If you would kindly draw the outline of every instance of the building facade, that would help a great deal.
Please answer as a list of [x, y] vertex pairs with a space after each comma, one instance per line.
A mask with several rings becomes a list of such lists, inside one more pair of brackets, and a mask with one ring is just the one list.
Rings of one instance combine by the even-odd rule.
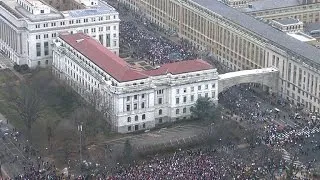
[[279, 89], [278, 95], [294, 103], [302, 106], [308, 110], [319, 112], [320, 104], [320, 52], [317, 48], [302, 42], [293, 38], [289, 38], [285, 33], [277, 30], [269, 25], [262, 22], [256, 18], [245, 14], [235, 9], [215, 0], [165, 0], [161, 1], [149, 0], [141, 0], [131, 1], [119, 0], [155, 23], [166, 29], [172, 29], [176, 31], [180, 37], [189, 41], [196, 47], [203, 51], [212, 52], [220, 62], [234, 71], [248, 69], [270, 67], [275, 67], [280, 70]]
[[[81, 3], [76, 0], [68, 0], [74, 3], [69, 9], [65, 9], [64, 3], [56, 6], [64, 10], [62, 11], [54, 8], [45, 2], [37, 0], [7, 0], [5, 1], [0, 1], [0, 50], [6, 54], [15, 63], [19, 65], [26, 64], [30, 67], [43, 66], [49, 66], [52, 62], [52, 43], [59, 33], [66, 31], [72, 33], [79, 32], [83, 32], [98, 40], [112, 51], [117, 54], [119, 53], [119, 14], [114, 8], [102, 1], [94, 0], [82, 0]], [[66, 1], [61, 1], [66, 3]]]
[[[311, 23], [315, 23], [319, 22], [320, 8], [320, 2], [317, 0], [314, 1], [296, 1], [294, 2], [298, 4], [290, 4], [286, 6], [282, 6], [278, 7], [275, 6], [276, 3], [269, 8], [266, 8], [266, 6], [260, 5], [259, 6], [264, 8], [259, 9], [261, 8], [256, 9], [254, 8], [254, 4], [250, 4], [251, 7], [248, 7], [241, 10], [249, 15], [250, 15], [254, 16], [268, 20], [274, 20], [288, 18], [294, 18], [299, 20], [306, 24]], [[251, 2], [257, 4], [260, 2], [258, 1], [254, 2]]]
[[56, 76], [65, 81], [75, 90], [84, 97], [91, 95], [96, 91], [100, 92], [109, 119], [114, 131], [125, 133], [140, 130], [144, 130], [152, 128], [159, 124], [167, 122], [171, 122], [190, 117], [191, 113], [190, 109], [199, 97], [207, 97], [211, 99], [216, 103], [218, 99], [218, 74], [215, 68], [203, 60], [192, 60], [173, 63], [163, 65], [155, 69], [149, 70], [138, 69], [132, 66], [90, 37], [82, 33], [75, 34], [61, 34], [55, 42], [53, 48], [53, 72]]

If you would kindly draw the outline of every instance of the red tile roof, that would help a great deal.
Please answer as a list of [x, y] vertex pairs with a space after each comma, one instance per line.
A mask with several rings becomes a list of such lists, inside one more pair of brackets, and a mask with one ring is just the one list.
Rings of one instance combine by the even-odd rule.
[[106, 48], [97, 41], [89, 36], [83, 33], [77, 33], [75, 34], [60, 34], [60, 38], [71, 46], [76, 50], [86, 57], [103, 70], [119, 82], [124, 82], [146, 78], [150, 76], [155, 76], [164, 75], [169, 73], [174, 74], [178, 74], [206, 70], [211, 69], [214, 67], [208, 63], [204, 61], [199, 59], [195, 60], [182, 61], [173, 63], [165, 64], [157, 69], [151, 70], [145, 70], [139, 71], [131, 68], [129, 64], [124, 60]]
[[197, 60], [188, 60], [171, 63], [165, 64], [161, 66], [157, 69], [146, 71], [144, 73], [150, 76], [155, 76], [164, 75], [170, 73], [174, 75], [176, 74], [180, 74], [184, 73], [193, 72], [211, 69], [213, 68], [213, 66], [205, 61], [200, 59], [195, 59]]

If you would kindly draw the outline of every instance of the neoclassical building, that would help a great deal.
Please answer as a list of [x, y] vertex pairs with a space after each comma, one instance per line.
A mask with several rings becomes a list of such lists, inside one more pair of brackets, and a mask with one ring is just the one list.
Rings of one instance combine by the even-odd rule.
[[119, 23], [120, 21], [118, 12], [112, 7], [103, 1], [95, 0], [5, 0], [0, 2], [0, 50], [4, 53], [15, 63], [21, 65], [26, 63], [30, 67], [43, 66], [43, 67], [51, 65], [52, 59], [52, 41], [57, 38], [58, 33], [67, 31], [71, 33], [79, 32], [83, 32], [100, 41], [100, 43], [107, 47], [112, 51], [117, 54], [119, 53]]
[[284, 32], [282, 32], [263, 22], [259, 19], [241, 12], [238, 10], [215, 0], [164, 0], [160, 1], [154, 0], [118, 0], [158, 25], [166, 29], [175, 30], [180, 37], [189, 41], [196, 47], [205, 52], [210, 52], [214, 54], [218, 60], [226, 66], [235, 71], [247, 69], [270, 67], [275, 67], [280, 70], [279, 89], [278, 95], [289, 100], [295, 104], [303, 105], [307, 110], [319, 112], [320, 104], [320, 50], [314, 47], [291, 37]]
[[132, 66], [103, 46], [98, 41], [83, 33], [70, 34], [61, 34], [54, 43], [53, 48], [53, 64], [52, 62], [53, 73], [62, 80], [66, 81], [71, 87], [84, 97], [94, 94], [95, 91], [99, 91], [104, 100], [105, 108], [113, 130], [118, 132], [125, 133], [140, 130], [150, 129], [161, 123], [176, 121], [180, 119], [188, 118], [191, 114], [190, 109], [199, 97], [207, 97], [211, 99], [216, 103], [218, 99], [218, 74], [216, 70], [213, 66], [202, 60], [191, 60], [165, 64], [154, 69], [150, 70], [146, 70]]

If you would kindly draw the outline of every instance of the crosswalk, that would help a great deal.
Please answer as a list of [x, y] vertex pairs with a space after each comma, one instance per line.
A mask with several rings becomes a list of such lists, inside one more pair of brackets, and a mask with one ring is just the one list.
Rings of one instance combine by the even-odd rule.
[[282, 155], [282, 157], [286, 162], [291, 163], [293, 162], [291, 161], [295, 161], [293, 163], [294, 166], [300, 168], [305, 169], [306, 167], [302, 162], [292, 157], [290, 153], [284, 149], [281, 149]]
[[320, 128], [316, 127], [315, 128], [309, 129], [305, 128], [293, 131], [284, 132], [282, 135], [283, 137], [287, 138], [291, 136], [291, 135], [306, 136], [308, 137], [313, 134], [318, 133], [320, 132]]

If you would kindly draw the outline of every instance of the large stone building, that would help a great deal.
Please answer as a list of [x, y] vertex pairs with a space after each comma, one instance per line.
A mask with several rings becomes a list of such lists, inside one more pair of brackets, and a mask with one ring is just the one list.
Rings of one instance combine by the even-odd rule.
[[96, 0], [10, 0], [0, 1], [0, 50], [5, 53], [15, 63], [20, 65], [25, 64], [29, 65], [30, 67], [50, 65], [52, 60], [52, 40], [56, 38], [57, 34], [64, 31], [72, 32], [83, 32], [99, 40], [105, 46], [118, 55], [119, 49], [119, 16], [117, 11], [105, 2]]
[[85, 98], [89, 98], [98, 91], [104, 99], [103, 104], [111, 124], [114, 131], [123, 133], [153, 128], [157, 124], [175, 121], [181, 119], [187, 118], [191, 115], [190, 108], [200, 96], [211, 98], [216, 103], [218, 99], [218, 74], [215, 68], [203, 60], [191, 60], [165, 64], [155, 69], [149, 70], [144, 70], [132, 66], [100, 44], [99, 42], [82, 33], [74, 34], [61, 34], [54, 43], [53, 50], [53, 71], [56, 76], [65, 81], [75, 90]]
[[288, 18], [292, 18], [297, 19], [305, 23], [310, 23], [319, 22], [320, 8], [320, 0], [257, 0], [255, 1], [248, 2], [246, 7], [240, 7], [239, 10], [256, 17], [261, 18], [268, 20], [272, 20]]
[[293, 103], [301, 105], [310, 110], [319, 112], [320, 104], [320, 51], [316, 47], [312, 46], [293, 38], [252, 16], [247, 15], [234, 8], [228, 6], [215, 0], [164, 0], [160, 1], [154, 0], [118, 0], [126, 4], [131, 8], [165, 29], [171, 29], [176, 31], [180, 37], [189, 40], [196, 47], [205, 51], [213, 53], [219, 61], [234, 71], [248, 69], [268, 67], [273, 66], [280, 70], [279, 88], [279, 95], [289, 100]]

